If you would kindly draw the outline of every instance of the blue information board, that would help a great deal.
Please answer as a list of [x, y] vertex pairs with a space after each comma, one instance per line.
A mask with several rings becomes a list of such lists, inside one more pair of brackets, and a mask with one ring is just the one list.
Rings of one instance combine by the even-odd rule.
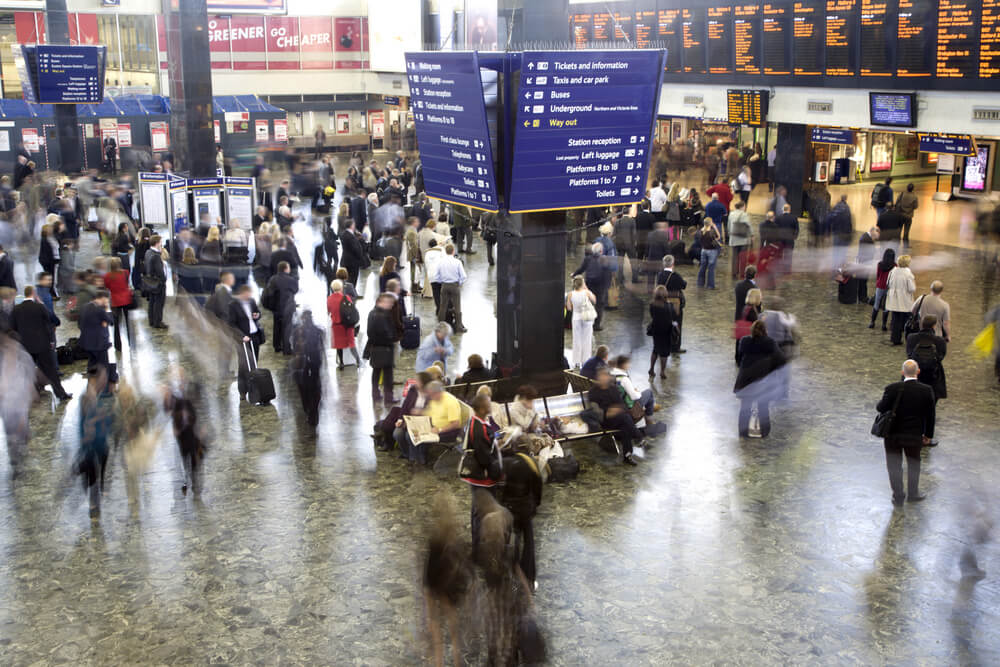
[[814, 143], [819, 143], [849, 145], [855, 145], [855, 135], [853, 131], [836, 128], [813, 127], [811, 141]]
[[639, 50], [635, 51], [588, 51], [524, 52], [522, 60], [520, 85], [516, 101], [516, 115], [509, 211], [518, 212], [623, 204], [640, 201], [644, 194], [665, 55], [664, 50]]
[[975, 154], [975, 144], [971, 135], [925, 134], [920, 134], [919, 139], [919, 148], [920, 152], [961, 155], [968, 156]]
[[411, 109], [414, 119], [426, 191], [429, 196], [448, 202], [496, 212], [499, 206], [493, 157], [489, 137], [486, 111], [477, 53], [473, 52], [406, 53], [406, 69], [409, 82]]
[[[104, 94], [105, 46], [64, 45], [35, 45], [33, 49], [37, 97], [39, 103], [48, 104], [97, 104], [102, 102]], [[31, 58], [26, 56], [30, 63]]]

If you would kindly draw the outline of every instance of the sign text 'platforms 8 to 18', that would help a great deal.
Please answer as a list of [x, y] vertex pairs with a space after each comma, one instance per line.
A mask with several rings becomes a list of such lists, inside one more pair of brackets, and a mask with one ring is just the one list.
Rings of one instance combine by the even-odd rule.
[[644, 197], [645, 182], [665, 55], [663, 50], [599, 51], [525, 52], [522, 59], [520, 85], [517, 97], [513, 163], [509, 206], [510, 212], [518, 212], [635, 203]]
[[414, 117], [426, 191], [429, 196], [449, 202], [497, 212], [499, 206], [495, 174], [477, 52], [431, 52], [405, 54], [406, 70], [409, 82], [411, 107]]

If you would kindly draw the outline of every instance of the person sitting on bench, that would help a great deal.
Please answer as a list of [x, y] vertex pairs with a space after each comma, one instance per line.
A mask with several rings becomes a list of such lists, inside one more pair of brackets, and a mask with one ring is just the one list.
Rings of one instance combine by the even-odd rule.
[[[422, 413], [431, 419], [432, 432], [437, 434], [441, 443], [455, 442], [462, 434], [461, 413], [461, 405], [458, 399], [444, 390], [443, 385], [437, 381], [432, 381], [425, 386], [426, 403]], [[417, 444], [412, 443], [408, 433], [404, 433], [400, 443], [401, 449], [412, 463], [421, 464], [426, 464], [427, 443]]]
[[610, 373], [605, 367], [597, 371], [595, 386], [588, 393], [589, 408], [582, 413], [581, 417], [593, 431], [615, 431], [620, 433], [624, 463], [633, 466], [637, 465], [633, 457], [633, 441], [637, 441], [639, 446], [643, 446], [642, 436], [625, 406], [620, 391], [613, 381]]

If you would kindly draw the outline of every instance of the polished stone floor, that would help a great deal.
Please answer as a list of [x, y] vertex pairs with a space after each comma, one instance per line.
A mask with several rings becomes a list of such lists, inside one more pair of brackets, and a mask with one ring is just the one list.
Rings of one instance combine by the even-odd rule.
[[[732, 396], [731, 281], [723, 274], [715, 291], [694, 289], [695, 266], [679, 268], [691, 283], [685, 320], [685, 355], [670, 361], [667, 379], [652, 382], [668, 431], [632, 470], [585, 443], [572, 447], [584, 467], [576, 483], [547, 486], [536, 525], [539, 577], [536, 605], [553, 665], [796, 664], [990, 665], [1000, 663], [1000, 548], [994, 540], [976, 548], [987, 577], [977, 583], [962, 578], [957, 562], [982, 516], [996, 518], [1000, 395], [990, 365], [965, 352], [987, 309], [1000, 301], [1000, 278], [970, 250], [918, 243], [914, 246], [918, 286], [942, 277], [954, 315], [954, 339], [946, 362], [951, 396], [938, 407], [940, 447], [925, 454], [923, 485], [928, 501], [893, 511], [880, 444], [867, 434], [882, 387], [897, 378], [902, 355], [879, 330], [868, 330], [866, 307], [838, 305], [824, 250], [796, 253], [796, 274], [779, 289], [803, 327], [802, 355], [793, 366], [791, 399], [774, 412], [774, 431], [767, 440], [740, 441], [736, 436], [737, 402]], [[100, 523], [89, 522], [84, 494], [66, 478], [76, 445], [77, 399], [53, 411], [45, 399], [32, 412], [33, 435], [23, 478], [0, 481], [0, 663], [15, 665], [305, 664], [416, 665], [427, 660], [420, 581], [421, 558], [432, 499], [441, 488], [455, 494], [464, 518], [468, 491], [448, 470], [411, 472], [400, 459], [374, 451], [368, 434], [376, 416], [368, 397], [369, 371], [329, 369], [319, 436], [308, 436], [285, 363], [266, 347], [261, 363], [274, 371], [280, 398], [267, 409], [239, 402], [234, 383], [207, 383], [201, 414], [212, 432], [201, 499], [180, 494], [181, 467], [172, 441], [163, 443], [141, 485], [141, 510], [130, 518], [121, 464], [115, 462]], [[123, 374], [151, 398], [176, 362], [198, 375], [212, 364], [200, 335], [182, 324], [170, 305], [170, 334], [153, 333], [140, 313], [135, 357], [122, 360]], [[468, 333], [456, 339], [457, 359], [495, 349], [494, 274], [482, 252], [467, 258], [471, 279], [463, 294]], [[596, 341], [636, 356], [633, 377], [646, 387], [645, 292], [627, 293]], [[322, 313], [322, 285], [309, 277], [301, 300]], [[71, 368], [70, 392], [82, 391], [81, 364]], [[426, 332], [431, 319], [428, 301], [417, 300]], [[483, 659], [469, 647], [463, 661], [480, 665]], [[308, 244], [308, 226], [299, 225], [300, 244]], [[413, 353], [403, 353], [401, 366], [412, 369]]]

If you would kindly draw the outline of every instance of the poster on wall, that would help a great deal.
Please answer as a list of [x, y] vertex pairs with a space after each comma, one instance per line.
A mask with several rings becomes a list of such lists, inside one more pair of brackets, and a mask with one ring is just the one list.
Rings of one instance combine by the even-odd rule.
[[258, 16], [233, 16], [230, 20], [230, 30], [229, 34], [231, 45], [232, 69], [245, 71], [250, 70], [266, 70], [266, 49], [265, 18]]
[[209, 47], [211, 67], [213, 70], [218, 69], [229, 70], [232, 66], [230, 32], [230, 21], [229, 17], [208, 16], [208, 25]]
[[383, 111], [369, 111], [368, 113], [371, 135], [374, 139], [383, 139], [385, 135], [385, 120]]
[[915, 161], [919, 158], [919, 137], [915, 134], [906, 134], [904, 135], [897, 135], [895, 145], [895, 160], [897, 163]]
[[963, 172], [961, 189], [972, 192], [987, 192], [987, 177], [990, 158], [991, 145], [984, 144], [977, 147], [975, 155], [966, 157]]
[[288, 142], [288, 126], [287, 119], [274, 119], [273, 123], [274, 125], [274, 140], [277, 142]]
[[465, 20], [466, 48], [470, 50], [491, 51], [497, 50], [498, 40], [498, 15], [497, 0], [465, 0]]
[[21, 132], [22, 136], [22, 142], [25, 149], [30, 153], [38, 152], [40, 148], [38, 128], [22, 128]]
[[334, 17], [334, 35], [335, 69], [362, 69], [366, 51], [365, 44], [366, 36], [364, 31], [362, 17]]
[[255, 119], [255, 141], [259, 143], [268, 141], [269, 139], [268, 119]]
[[131, 123], [119, 123], [117, 127], [117, 140], [119, 148], [132, 147]]
[[333, 51], [333, 32], [331, 16], [321, 16], [319, 17], [299, 17], [299, 41], [301, 56], [301, 69], [332, 69], [334, 60]]
[[167, 122], [155, 121], [150, 123], [151, 147], [152, 151], [164, 151], [168, 149], [169, 143], [169, 126]]
[[266, 38], [267, 70], [284, 70], [300, 68], [299, 39], [299, 21], [298, 17], [274, 16], [267, 16], [266, 21]]
[[11, 150], [10, 138], [10, 134], [8, 130], [0, 130], [0, 152], [6, 152]]
[[336, 130], [337, 134], [348, 134], [350, 131], [350, 113], [336, 113]]
[[872, 133], [871, 161], [870, 168], [870, 172], [882, 172], [891, 170], [892, 166], [892, 157], [894, 141], [894, 135], [889, 133]]
[[219, 120], [213, 120], [214, 128], [214, 138], [216, 144], [221, 144], [221, 126]]

